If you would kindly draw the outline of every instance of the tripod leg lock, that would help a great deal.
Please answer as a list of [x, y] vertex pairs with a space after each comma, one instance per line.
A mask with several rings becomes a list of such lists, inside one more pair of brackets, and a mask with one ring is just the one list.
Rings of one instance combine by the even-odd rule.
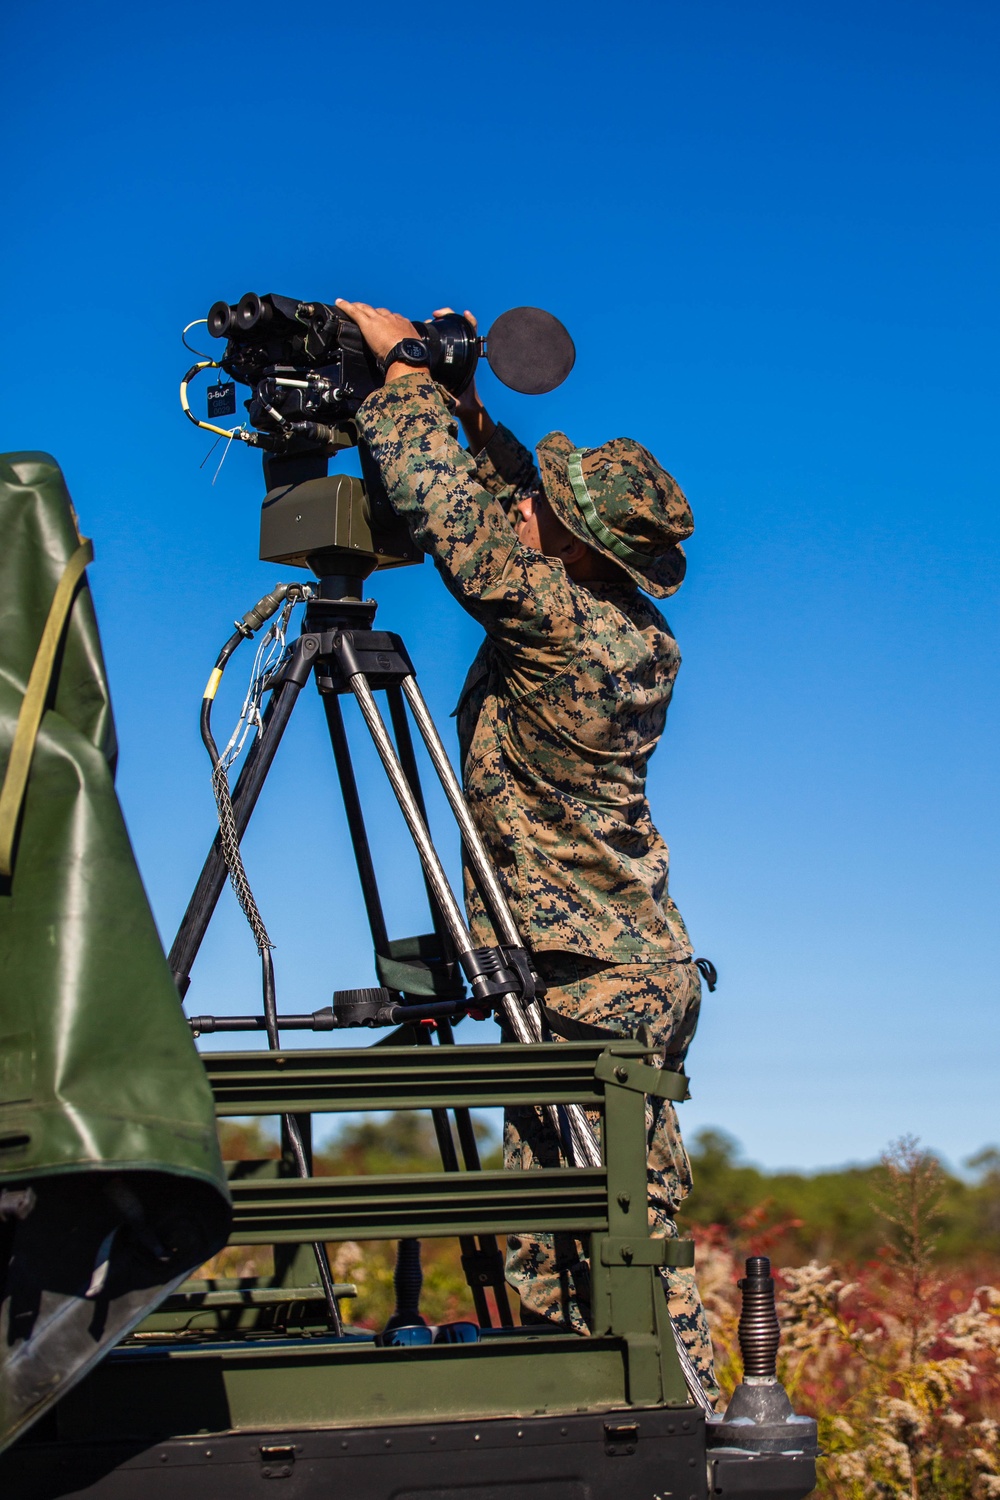
[[519, 996], [522, 1006], [526, 1007], [535, 1001], [540, 985], [527, 951], [520, 947], [501, 946], [470, 949], [457, 957], [476, 1001], [490, 1002], [493, 998], [514, 994]]

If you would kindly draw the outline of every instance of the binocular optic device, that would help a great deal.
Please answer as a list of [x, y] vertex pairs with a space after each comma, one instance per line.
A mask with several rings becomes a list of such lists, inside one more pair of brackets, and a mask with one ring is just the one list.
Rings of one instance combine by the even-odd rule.
[[[248, 291], [235, 305], [220, 300], [211, 306], [206, 320], [210, 336], [227, 341], [219, 359], [192, 368], [181, 387], [184, 410], [197, 422], [186, 402], [186, 382], [200, 369], [213, 365], [251, 390], [244, 403], [250, 430], [237, 429], [235, 435], [263, 451], [266, 494], [262, 509], [260, 557], [265, 561], [310, 568], [318, 577], [334, 575], [363, 579], [374, 570], [423, 561], [389, 504], [377, 470], [352, 420], [363, 400], [384, 383], [384, 372], [355, 323], [334, 305]], [[575, 361], [575, 346], [566, 328], [551, 314], [539, 308], [519, 307], [501, 314], [483, 337], [469, 318], [453, 312], [413, 324], [427, 346], [430, 378], [456, 397], [470, 385], [481, 357], [503, 383], [524, 394], [545, 394], [566, 379]], [[358, 445], [363, 479], [344, 473], [329, 474], [329, 458], [340, 450]], [[235, 413], [235, 385], [219, 384], [208, 389], [210, 417]]]

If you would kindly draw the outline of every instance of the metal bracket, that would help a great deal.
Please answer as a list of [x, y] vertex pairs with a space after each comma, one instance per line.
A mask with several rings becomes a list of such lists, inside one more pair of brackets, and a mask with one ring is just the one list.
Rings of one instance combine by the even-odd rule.
[[693, 1239], [648, 1238], [638, 1233], [634, 1236], [606, 1236], [600, 1240], [600, 1264], [607, 1266], [619, 1266], [623, 1265], [680, 1268], [692, 1268], [695, 1261], [695, 1247]]
[[462, 1254], [461, 1262], [468, 1286], [495, 1286], [504, 1275], [504, 1258], [502, 1252], [497, 1249], [480, 1249]]
[[679, 1102], [689, 1098], [689, 1081], [685, 1074], [666, 1069], [655, 1068], [632, 1057], [626, 1058], [615, 1056], [615, 1049], [611, 1048], [600, 1056], [595, 1066], [594, 1075], [600, 1081], [617, 1085], [644, 1094]]
[[261, 1471], [264, 1478], [286, 1478], [291, 1476], [296, 1457], [295, 1445], [289, 1444], [261, 1444], [259, 1451], [263, 1467]]
[[323, 634], [323, 655], [334, 659], [346, 680], [355, 675], [364, 675], [372, 688], [390, 685], [414, 674], [414, 669], [400, 637], [394, 633], [365, 630], [337, 630], [329, 635]]
[[610, 1457], [634, 1454], [638, 1442], [639, 1436], [639, 1424], [635, 1422], [604, 1422], [605, 1452]]

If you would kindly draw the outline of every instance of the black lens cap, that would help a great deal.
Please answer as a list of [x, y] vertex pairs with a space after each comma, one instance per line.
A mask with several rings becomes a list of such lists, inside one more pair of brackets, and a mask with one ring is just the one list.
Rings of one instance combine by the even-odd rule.
[[494, 373], [508, 387], [524, 394], [538, 395], [551, 391], [565, 380], [575, 364], [575, 346], [565, 326], [549, 312], [533, 307], [518, 307], [501, 314], [493, 324], [487, 337], [487, 360]]

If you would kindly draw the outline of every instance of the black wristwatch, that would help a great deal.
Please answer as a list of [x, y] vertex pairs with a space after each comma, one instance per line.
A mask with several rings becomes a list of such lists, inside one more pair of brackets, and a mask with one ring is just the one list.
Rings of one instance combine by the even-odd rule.
[[429, 349], [425, 341], [415, 337], [407, 337], [396, 343], [380, 361], [384, 375], [392, 364], [398, 362], [413, 366], [427, 365], [429, 361]]

